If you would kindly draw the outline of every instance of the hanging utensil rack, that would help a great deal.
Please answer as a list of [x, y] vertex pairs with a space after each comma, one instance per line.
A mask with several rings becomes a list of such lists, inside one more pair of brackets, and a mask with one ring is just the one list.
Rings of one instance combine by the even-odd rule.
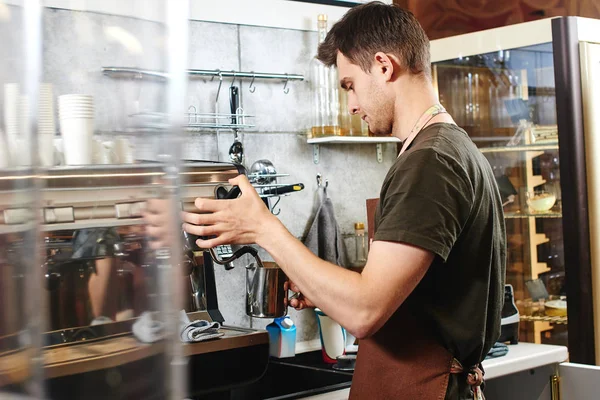
[[[284, 92], [288, 93], [289, 89], [286, 85], [291, 81], [302, 81], [305, 79], [303, 75], [296, 74], [278, 73], [251, 72], [232, 71], [193, 69], [188, 69], [187, 72], [190, 77], [210, 77], [214, 79], [215, 77], [224, 78], [252, 79], [249, 90], [253, 92], [252, 88], [255, 80], [279, 80], [285, 82], [284, 87]], [[114, 78], [155, 78], [165, 80], [169, 78], [168, 73], [159, 71], [140, 69], [136, 68], [107, 66], [102, 68], [102, 73], [107, 76]]]
[[[195, 106], [190, 106], [186, 115], [188, 119], [188, 123], [185, 127], [186, 130], [192, 132], [198, 132], [211, 129], [222, 129], [241, 130], [253, 128], [255, 125], [251, 124], [246, 121], [247, 118], [254, 118], [254, 116], [245, 114], [242, 108], [239, 108], [235, 114], [219, 113], [197, 113]], [[232, 118], [237, 118], [238, 123], [231, 123]]]
[[[235, 132], [246, 129], [252, 128], [256, 125], [247, 122], [246, 118], [253, 118], [253, 116], [244, 114], [243, 109], [239, 108], [235, 114], [217, 113], [197, 113], [195, 106], [190, 106], [186, 115], [188, 119], [188, 123], [185, 127], [186, 131], [196, 132], [213, 129], [229, 129]], [[214, 103], [218, 102], [224, 78], [233, 78], [231, 85], [232, 87], [236, 79], [252, 79], [248, 88], [249, 92], [254, 93], [257, 87], [254, 84], [255, 80], [279, 80], [284, 82], [283, 91], [286, 95], [291, 91], [287, 84], [291, 81], [302, 81], [305, 79], [303, 75], [282, 73], [275, 73], [231, 71], [194, 69], [190, 69], [186, 71], [191, 78], [197, 77], [212, 78], [210, 79], [219, 78], [219, 85]], [[165, 72], [127, 67], [121, 67], [110, 66], [101, 68], [103, 75], [113, 78], [125, 78], [142, 79], [146, 78], [162, 80], [169, 80], [169, 74]], [[236, 117], [237, 123], [230, 123], [231, 119]]]

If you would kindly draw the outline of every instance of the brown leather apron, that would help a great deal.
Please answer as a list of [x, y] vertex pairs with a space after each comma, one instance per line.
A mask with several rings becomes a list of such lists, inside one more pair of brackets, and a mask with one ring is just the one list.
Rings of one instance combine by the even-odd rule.
[[404, 304], [377, 333], [368, 339], [361, 340], [349, 400], [387, 400], [396, 399], [419, 400], [441, 400], [445, 399], [453, 361], [453, 357], [408, 311]]

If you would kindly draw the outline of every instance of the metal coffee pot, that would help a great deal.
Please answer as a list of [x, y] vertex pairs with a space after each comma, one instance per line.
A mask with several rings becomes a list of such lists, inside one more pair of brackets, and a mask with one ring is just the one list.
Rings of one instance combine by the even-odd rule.
[[276, 264], [272, 262], [258, 263], [250, 263], [246, 268], [246, 314], [253, 317], [264, 318], [276, 318], [285, 316], [287, 312], [286, 298], [287, 292], [284, 287], [287, 277], [281, 268]]

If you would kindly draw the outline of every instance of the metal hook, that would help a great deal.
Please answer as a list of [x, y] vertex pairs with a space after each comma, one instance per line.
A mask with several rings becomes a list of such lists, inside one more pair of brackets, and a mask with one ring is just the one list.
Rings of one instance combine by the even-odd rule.
[[[192, 124], [192, 114], [195, 120], [193, 123], [196, 123], [197, 114], [197, 110], [195, 106], [191, 105], [188, 108], [188, 124]], [[190, 111], [193, 109], [193, 112]]]
[[[290, 89], [288, 88], [287, 87], [289, 81], [289, 77], [288, 77], [285, 82], [283, 90], [284, 93], [287, 94], [289, 93]], [[286, 75], [287, 77], [287, 74]]]
[[255, 85], [253, 88], [253, 86], [256, 76], [257, 75], [253, 74], [252, 80], [251, 80], [249, 88], [250, 93], [255, 93], [256, 89]]
[[278, 209], [277, 212], [274, 211], [276, 206], [278, 205], [281, 199], [281, 197], [279, 196], [277, 196], [277, 199], [275, 203], [271, 208], [271, 213], [276, 216], [278, 216], [282, 210]]
[[232, 82], [231, 83], [230, 88], [233, 87], [236, 80], [236, 71], [232, 70], [233, 78]]
[[217, 93], [215, 103], [217, 103], [219, 98], [221, 88], [223, 80], [222, 72], [220, 70], [218, 71], [219, 81], [220, 79]]
[[328, 186], [328, 180], [325, 180], [325, 185], [323, 185], [323, 182], [322, 175], [319, 173], [318, 172], [316, 177], [318, 188], [327, 188]]

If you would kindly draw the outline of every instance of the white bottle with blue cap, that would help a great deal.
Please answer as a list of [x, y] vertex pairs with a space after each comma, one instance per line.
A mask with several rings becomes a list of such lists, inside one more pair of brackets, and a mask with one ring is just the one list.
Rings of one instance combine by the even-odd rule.
[[289, 316], [277, 318], [265, 328], [269, 332], [270, 346], [270, 356], [278, 358], [286, 358], [295, 356], [296, 332], [296, 327], [295, 325]]

